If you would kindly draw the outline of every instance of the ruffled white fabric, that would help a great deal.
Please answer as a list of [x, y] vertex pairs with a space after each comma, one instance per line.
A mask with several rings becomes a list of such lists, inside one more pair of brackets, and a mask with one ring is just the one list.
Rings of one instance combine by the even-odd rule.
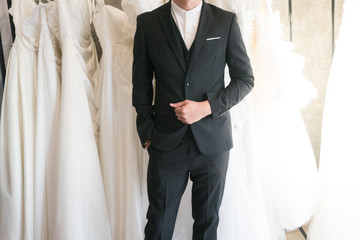
[[317, 175], [316, 164], [311, 145], [299, 110], [316, 96], [316, 91], [308, 81], [302, 75], [304, 60], [293, 52], [290, 44], [282, 41], [278, 14], [272, 12], [270, 1], [264, 1], [256, 19], [256, 29], [251, 58], [256, 81], [256, 86], [253, 91], [253, 105], [254, 117], [257, 135], [258, 149], [265, 200], [271, 227], [277, 239], [286, 239], [284, 229], [292, 230], [301, 226], [311, 218], [315, 211], [315, 190]]
[[360, 2], [356, 0], [346, 0], [344, 4], [344, 9], [340, 31], [336, 46], [329, 77], [326, 96], [322, 127], [322, 139], [319, 172], [320, 170], [320, 180], [317, 206], [317, 212], [312, 221], [310, 226], [308, 239], [313, 240], [360, 239], [360, 231], [359, 227], [360, 219], [360, 191], [358, 187], [360, 180], [360, 153], [359, 149], [360, 135], [360, 112], [359, 107], [360, 97], [359, 93], [360, 89], [360, 78], [358, 73], [360, 48], [359, 44], [360, 40], [360, 32], [357, 27], [357, 23], [360, 22]]
[[[264, 199], [256, 145], [254, 120], [252, 114], [251, 94], [240, 103], [231, 109], [232, 125], [232, 130], [234, 145], [230, 152], [229, 166], [225, 188], [223, 202], [220, 211], [220, 220], [218, 231], [218, 239], [265, 240], [275, 240], [276, 238], [272, 236]], [[230, 77], [227, 68], [225, 80], [229, 81]]]

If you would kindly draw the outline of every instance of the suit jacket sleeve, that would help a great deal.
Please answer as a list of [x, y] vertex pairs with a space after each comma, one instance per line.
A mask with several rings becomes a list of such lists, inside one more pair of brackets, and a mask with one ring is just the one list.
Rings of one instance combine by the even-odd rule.
[[153, 116], [153, 109], [152, 105], [153, 97], [153, 87], [152, 83], [153, 77], [153, 66], [149, 58], [144, 37], [144, 34], [141, 23], [141, 16], [138, 16], [137, 21], [137, 27], [134, 39], [133, 57], [134, 57], [133, 63], [132, 76], [133, 89], [132, 96], [132, 103], [136, 110], [137, 114], [136, 122], [138, 134], [139, 134], [140, 140], [143, 146], [148, 139], [150, 139], [152, 131], [154, 125]]
[[238, 103], [250, 92], [254, 85], [254, 79], [252, 70], [249, 58], [247, 54], [245, 46], [243, 42], [240, 30], [236, 20], [236, 16], [234, 13], [232, 20], [229, 34], [228, 39], [226, 53], [226, 62], [229, 68], [229, 72], [231, 80], [228, 86], [224, 89], [217, 92], [211, 92], [207, 93], [207, 97], [209, 101], [213, 117], [215, 118], [221, 116], [230, 109], [230, 108]]

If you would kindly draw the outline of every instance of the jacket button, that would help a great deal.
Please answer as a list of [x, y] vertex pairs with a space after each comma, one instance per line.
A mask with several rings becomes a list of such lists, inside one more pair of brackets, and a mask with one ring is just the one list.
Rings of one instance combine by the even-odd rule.
[[193, 83], [191, 81], [187, 81], [186, 83], [186, 87], [187, 85], [188, 87]]

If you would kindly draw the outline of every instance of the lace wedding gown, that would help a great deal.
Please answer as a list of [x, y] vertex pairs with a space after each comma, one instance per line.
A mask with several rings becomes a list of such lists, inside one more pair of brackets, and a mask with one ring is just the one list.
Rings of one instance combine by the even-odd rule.
[[360, 231], [359, 227], [360, 219], [360, 192], [358, 185], [360, 181], [360, 153], [359, 149], [360, 135], [360, 112], [359, 107], [360, 97], [359, 93], [360, 89], [360, 80], [358, 72], [360, 48], [359, 44], [360, 40], [360, 32], [356, 26], [360, 21], [360, 2], [356, 0], [345, 0], [342, 21], [330, 72], [327, 88], [322, 127], [322, 139], [319, 171], [320, 173], [320, 184], [317, 206], [317, 211], [310, 225], [308, 239], [313, 240], [324, 240], [347, 239], [351, 240], [360, 239]]
[[94, 132], [98, 129], [94, 119], [96, 114], [94, 89], [97, 85], [97, 79], [95, 75], [98, 65], [95, 48], [90, 31], [90, 26], [93, 2], [86, 0], [56, 0], [56, 10], [51, 13], [53, 18], [57, 19], [58, 25], [58, 33], [61, 40], [62, 62], [62, 69], [61, 76], [62, 82], [58, 137], [57, 156], [54, 166], [55, 171], [53, 176], [54, 182], [50, 183], [54, 190], [54, 198], [55, 207], [49, 227], [49, 239], [67, 239], [86, 240], [111, 239], [111, 232], [106, 204], [104, 188], [97, 147]]
[[55, 37], [50, 31], [47, 18], [47, 13], [54, 9], [55, 5], [52, 1], [47, 4], [40, 3], [32, 12], [32, 15], [25, 19], [23, 26], [23, 30], [24, 40], [29, 49], [37, 51], [37, 64], [36, 99], [36, 109], [35, 146], [35, 160], [33, 164], [34, 178], [33, 182], [34, 188], [34, 239], [47, 239], [48, 233], [48, 221], [51, 221], [53, 215], [51, 215], [54, 205], [52, 197], [54, 194], [52, 186], [53, 181], [52, 178], [53, 174], [56, 169], [53, 168], [56, 151], [58, 125], [58, 121], [60, 106], [60, 75], [61, 69], [60, 65], [61, 59], [61, 53], [59, 47], [59, 43]]
[[0, 239], [32, 239], [34, 232], [33, 222], [34, 190], [33, 182], [34, 176], [34, 156], [35, 122], [36, 113], [35, 104], [35, 94], [37, 70], [37, 52], [30, 49], [25, 46], [22, 36], [22, 25], [25, 18], [29, 16], [36, 5], [34, 1], [30, 0], [14, 0], [10, 11], [13, 17], [14, 23], [16, 27], [16, 39], [10, 53], [3, 99], [2, 111], [0, 123], [0, 235]]
[[147, 208], [146, 177], [144, 176], [147, 168], [142, 147], [138, 138], [136, 127], [136, 114], [132, 104], [132, 85], [131, 81], [132, 63], [132, 38], [128, 16], [121, 10], [105, 4], [98, 0], [94, 21], [95, 29], [100, 41], [103, 52], [99, 70], [99, 82], [97, 92], [98, 119], [100, 127], [99, 136], [99, 150], [107, 203], [113, 240], [135, 240], [144, 238], [145, 217]]

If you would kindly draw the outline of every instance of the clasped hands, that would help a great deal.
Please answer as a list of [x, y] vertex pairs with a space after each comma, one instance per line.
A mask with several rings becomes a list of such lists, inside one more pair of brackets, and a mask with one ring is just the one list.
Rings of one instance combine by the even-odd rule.
[[[211, 108], [208, 100], [200, 102], [193, 101], [189, 100], [184, 100], [184, 101], [176, 103], [170, 103], [170, 106], [174, 108], [175, 114], [178, 120], [179, 120], [185, 124], [191, 124], [196, 122], [200, 120], [210, 114], [211, 114]], [[148, 148], [151, 143], [151, 139], [147, 140], [145, 144], [145, 148]]]

